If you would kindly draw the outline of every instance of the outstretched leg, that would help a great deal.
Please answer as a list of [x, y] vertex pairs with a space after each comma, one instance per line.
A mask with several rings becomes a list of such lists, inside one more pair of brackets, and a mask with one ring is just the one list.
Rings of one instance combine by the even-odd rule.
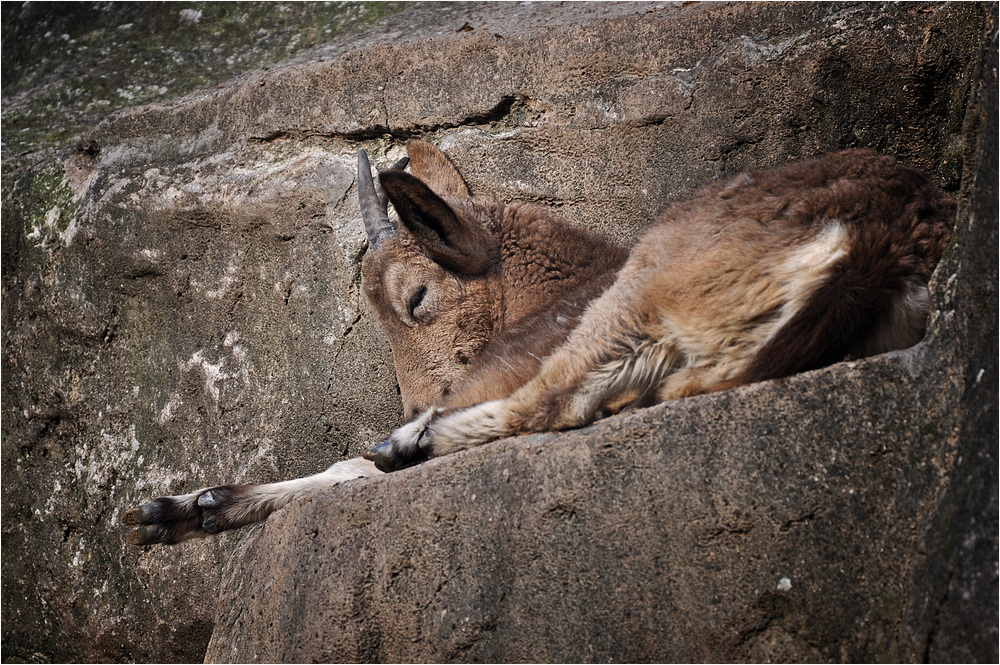
[[655, 309], [655, 301], [646, 297], [639, 278], [621, 277], [588, 310], [565, 344], [546, 360], [535, 378], [508, 397], [458, 410], [432, 409], [397, 430], [384, 442], [364, 455], [384, 471], [397, 470], [431, 457], [448, 454], [502, 437], [530, 432], [566, 429], [586, 425], [626, 398], [639, 399], [655, 391], [682, 360], [674, 341], [663, 328]]
[[121, 520], [123, 524], [139, 526], [128, 535], [129, 542], [134, 545], [173, 544], [197, 537], [202, 537], [261, 521], [293, 500], [351, 479], [382, 474], [372, 463], [360, 457], [335, 464], [326, 470], [312, 476], [277, 483], [258, 485], [225, 485], [199, 490], [190, 494], [157, 498], [125, 513]]

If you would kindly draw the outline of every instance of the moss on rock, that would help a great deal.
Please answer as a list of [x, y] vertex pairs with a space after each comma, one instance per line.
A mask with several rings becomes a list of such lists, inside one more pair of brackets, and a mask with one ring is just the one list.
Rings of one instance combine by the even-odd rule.
[[187, 2], [179, 3], [4, 3], [2, 10], [4, 75], [3, 140], [4, 160], [11, 154], [68, 143], [117, 109], [153, 102], [164, 102], [201, 88], [214, 86], [246, 72], [280, 62], [341, 35], [359, 31], [404, 7], [402, 2], [251, 3]]
[[64, 243], [72, 237], [71, 225], [80, 207], [80, 201], [75, 197], [62, 164], [55, 160], [48, 160], [31, 169], [23, 170], [11, 184], [5, 187], [4, 198], [10, 202], [12, 211], [20, 218], [25, 236], [36, 246], [48, 248]]

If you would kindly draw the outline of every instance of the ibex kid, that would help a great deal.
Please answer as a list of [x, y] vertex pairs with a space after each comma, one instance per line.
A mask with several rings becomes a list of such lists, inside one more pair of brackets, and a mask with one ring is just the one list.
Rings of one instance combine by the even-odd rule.
[[[135, 544], [171, 543], [256, 522], [297, 496], [352, 478], [390, 471], [499, 438], [522, 433], [579, 427], [628, 405], [645, 405], [772, 378], [912, 345], [922, 338], [928, 312], [928, 282], [949, 238], [956, 205], [919, 171], [867, 150], [849, 150], [768, 170], [747, 172], [704, 188], [667, 208], [628, 253], [587, 231], [560, 223], [538, 208], [473, 197], [447, 156], [425, 142], [408, 145], [413, 175], [398, 168], [380, 174], [384, 196], [378, 195], [364, 150], [359, 153], [359, 198], [370, 246], [362, 265], [363, 288], [389, 339], [408, 422], [362, 458], [339, 463], [317, 476], [267, 485], [226, 485], [154, 500], [125, 514], [124, 523], [141, 525], [129, 535]], [[386, 200], [392, 202], [400, 221], [390, 222]]]

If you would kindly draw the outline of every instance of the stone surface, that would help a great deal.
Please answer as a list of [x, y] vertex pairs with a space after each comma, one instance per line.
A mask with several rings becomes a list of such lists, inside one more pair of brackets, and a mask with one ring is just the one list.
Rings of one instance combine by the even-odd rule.
[[[322, 660], [996, 659], [996, 164], [970, 140], [996, 122], [994, 46], [990, 63], [978, 62], [984, 30], [995, 30], [995, 6], [934, 4], [618, 5], [537, 4], [411, 6], [361, 32], [310, 48], [290, 60], [184, 97], [121, 110], [67, 144], [30, 141], [27, 154], [10, 155], [5, 114], [3, 205], [3, 647], [5, 660], [191, 661], [209, 660]], [[354, 199], [353, 156], [361, 145], [385, 165], [410, 137], [429, 138], [453, 155], [475, 191], [540, 202], [626, 243], [671, 199], [723, 173], [852, 145], [878, 148], [927, 169], [948, 190], [963, 191], [966, 213], [937, 285], [933, 333], [916, 349], [768, 384], [656, 407], [576, 432], [503, 442], [375, 481], [356, 482], [276, 514], [262, 527], [172, 548], [128, 549], [117, 516], [142, 499], [224, 481], [268, 481], [315, 471], [358, 452], [399, 422], [400, 410], [386, 344], [358, 290], [358, 260], [365, 246]], [[992, 90], [994, 107], [970, 106], [970, 91]]]

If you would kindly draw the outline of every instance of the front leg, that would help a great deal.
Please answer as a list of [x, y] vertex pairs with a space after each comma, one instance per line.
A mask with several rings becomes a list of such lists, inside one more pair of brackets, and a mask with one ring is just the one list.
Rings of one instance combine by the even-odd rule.
[[681, 363], [682, 357], [672, 336], [665, 335], [659, 317], [643, 304], [649, 299], [644, 291], [653, 280], [640, 269], [628, 278], [621, 276], [588, 310], [565, 344], [545, 360], [537, 376], [508, 397], [461, 409], [429, 409], [418, 418], [393, 432], [386, 441], [366, 453], [365, 457], [387, 472], [411, 466], [429, 458], [449, 454], [500, 438], [533, 432], [562, 430], [584, 426], [609, 411], [624, 397], [633, 398], [656, 394], [660, 385]]
[[120, 518], [123, 524], [138, 527], [129, 534], [128, 541], [135, 545], [173, 544], [197, 537], [202, 537], [237, 528], [260, 521], [297, 498], [305, 497], [351, 479], [381, 475], [380, 471], [369, 461], [359, 458], [337, 462], [319, 474], [276, 483], [257, 485], [224, 485], [199, 490], [190, 494], [157, 498], [127, 512]]
[[516, 433], [507, 425], [511, 421], [509, 408], [510, 398], [502, 400], [496, 400], [461, 409], [428, 409], [416, 419], [397, 429], [382, 443], [365, 453], [363, 457], [374, 462], [378, 469], [385, 472], [395, 471], [418, 464], [430, 458], [449, 454]]
[[[602, 364], [587, 365], [578, 354], [563, 351], [547, 361], [542, 374], [507, 398], [481, 403], [467, 408], [429, 409], [416, 419], [397, 429], [382, 443], [363, 455], [381, 471], [390, 472], [418, 464], [430, 458], [449, 454], [509, 436], [534, 432], [563, 430], [583, 426], [612, 410], [612, 406], [622, 394], [647, 395], [659, 383], [660, 371], [648, 371], [646, 365], [658, 370], [671, 367], [670, 361], [657, 357], [672, 354], [670, 348], [651, 343], [639, 344], [637, 350]], [[642, 366], [643, 371], [635, 371], [634, 365]]]

